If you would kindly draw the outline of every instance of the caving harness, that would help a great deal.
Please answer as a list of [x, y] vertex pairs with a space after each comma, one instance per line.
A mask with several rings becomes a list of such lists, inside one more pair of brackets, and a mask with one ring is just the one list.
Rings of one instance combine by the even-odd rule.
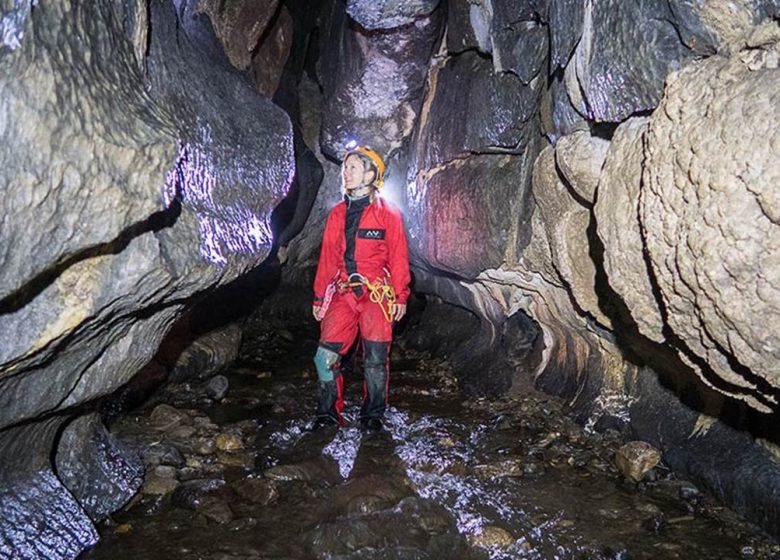
[[371, 282], [360, 273], [351, 273], [345, 282], [339, 281], [339, 273], [328, 286], [324, 295], [320, 313], [324, 316], [336, 292], [343, 292], [349, 289], [360, 287], [365, 287], [368, 291], [370, 301], [378, 305], [382, 311], [385, 318], [388, 322], [392, 323], [393, 319], [393, 308], [396, 299], [396, 295], [392, 286], [388, 283], [386, 278], [374, 283]]

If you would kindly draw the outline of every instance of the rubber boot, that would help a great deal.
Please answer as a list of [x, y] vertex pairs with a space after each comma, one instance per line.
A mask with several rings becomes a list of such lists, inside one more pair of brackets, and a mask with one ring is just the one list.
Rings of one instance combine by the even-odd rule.
[[364, 341], [364, 398], [360, 415], [361, 425], [369, 429], [376, 430], [381, 429], [381, 422], [387, 406], [387, 393], [389, 377], [388, 364], [389, 342]]

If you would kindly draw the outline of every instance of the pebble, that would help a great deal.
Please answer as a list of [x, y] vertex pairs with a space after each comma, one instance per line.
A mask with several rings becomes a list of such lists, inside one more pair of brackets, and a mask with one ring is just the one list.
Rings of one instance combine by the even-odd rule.
[[155, 468], [153, 472], [155, 477], [164, 478], [176, 478], [176, 468], [171, 466], [164, 465], [160, 465]]
[[216, 447], [222, 451], [234, 451], [244, 449], [244, 443], [240, 437], [230, 432], [223, 432], [216, 437]]
[[116, 526], [113, 531], [116, 534], [126, 534], [132, 531], [132, 524], [126, 523], [124, 523]]
[[159, 477], [153, 473], [148, 476], [141, 489], [141, 493], [152, 495], [164, 495], [173, 492], [178, 487], [179, 483], [175, 478], [165, 477]]
[[185, 440], [189, 438], [195, 434], [197, 430], [194, 426], [180, 426], [174, 427], [170, 430], [166, 430], [171, 438]]
[[202, 439], [198, 444], [196, 448], [196, 452], [201, 455], [209, 455], [214, 454], [217, 450], [217, 442], [213, 439]]
[[234, 487], [239, 496], [249, 502], [265, 506], [278, 500], [279, 494], [277, 484], [272, 480], [267, 479], [250, 477], [242, 480], [235, 484]]
[[154, 408], [149, 418], [152, 427], [161, 431], [168, 431], [182, 423], [189, 423], [190, 419], [188, 415], [182, 411], [168, 404], [161, 404]]
[[253, 467], [255, 461], [254, 456], [248, 453], [236, 452], [219, 452], [217, 455], [217, 461], [223, 465], [228, 466], [247, 468]]
[[473, 546], [484, 548], [507, 548], [515, 543], [514, 537], [507, 530], [494, 526], [484, 526], [480, 532], [468, 535], [469, 543]]
[[206, 385], [205, 390], [207, 395], [211, 398], [217, 401], [222, 400], [227, 394], [229, 387], [229, 380], [223, 375], [218, 375], [211, 378]]
[[624, 476], [636, 482], [640, 481], [644, 476], [660, 462], [661, 457], [661, 453], [648, 443], [641, 441], [633, 441], [625, 444], [619, 448], [615, 455], [615, 464]]
[[185, 465], [185, 460], [178, 448], [170, 444], [158, 442], [154, 442], [142, 451], [142, 457], [145, 463], [150, 466], [163, 465], [168, 465], [179, 468]]

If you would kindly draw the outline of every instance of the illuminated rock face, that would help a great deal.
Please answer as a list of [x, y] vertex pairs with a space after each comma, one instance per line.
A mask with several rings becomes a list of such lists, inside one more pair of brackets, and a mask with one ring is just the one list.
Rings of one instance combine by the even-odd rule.
[[443, 19], [441, 10], [436, 10], [409, 25], [373, 33], [354, 27], [341, 2], [334, 2], [324, 11], [322, 55], [318, 65], [318, 71], [325, 98], [324, 117], [320, 139], [322, 150], [327, 156], [337, 159], [341, 157], [350, 141], [371, 145], [385, 155], [401, 149], [411, 136], [419, 113], [428, 63], [441, 30]]
[[[88, 471], [86, 439], [100, 439], [100, 427], [66, 430], [67, 438], [58, 435], [78, 407], [92, 403], [123, 385], [151, 359], [164, 335], [194, 296], [233, 279], [261, 262], [271, 249], [270, 212], [286, 194], [294, 171], [290, 122], [282, 111], [254, 93], [248, 84], [230, 69], [202, 15], [194, 18], [194, 6], [180, 1], [178, 15], [172, 3], [156, 1], [147, 6], [142, 2], [90, 3], [68, 2], [40, 3], [31, 12], [26, 1], [2, 16], [4, 32], [0, 52], [0, 165], [3, 177], [0, 297], [0, 443], [5, 451], [0, 459], [0, 556], [19, 558], [71, 558], [97, 538], [92, 522], [128, 501], [137, 487], [132, 455], [107, 443], [101, 447], [108, 478], [100, 483], [103, 492], [78, 487], [80, 475]], [[23, 512], [28, 526], [45, 525], [50, 533], [37, 535], [19, 529]], [[60, 462], [57, 476], [50, 461], [54, 453]]]

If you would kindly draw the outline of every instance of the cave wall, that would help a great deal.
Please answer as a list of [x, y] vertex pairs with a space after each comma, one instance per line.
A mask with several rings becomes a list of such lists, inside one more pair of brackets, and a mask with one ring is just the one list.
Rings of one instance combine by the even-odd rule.
[[[94, 410], [102, 396], [114, 394], [151, 362], [166, 334], [202, 295], [239, 277], [277, 251], [287, 292], [263, 313], [291, 304], [308, 314], [311, 281], [325, 216], [338, 198], [338, 162], [348, 140], [371, 144], [385, 154], [389, 168], [384, 194], [403, 207], [411, 246], [415, 291], [430, 300], [433, 315], [455, 307], [474, 333], [450, 355], [469, 386], [486, 391], [521, 391], [527, 382], [564, 398], [588, 428], [618, 427], [657, 444], [674, 467], [703, 482], [731, 504], [777, 533], [780, 524], [772, 495], [757, 488], [776, 485], [778, 373], [780, 310], [778, 208], [776, 177], [780, 42], [778, 1], [452, 0], [329, 0], [313, 6], [303, 0], [222, 3], [209, 0], [118, 0], [108, 3], [9, 1], [0, 2], [0, 167], [4, 182], [0, 252], [0, 447], [11, 452], [0, 458], [0, 552], [5, 556], [71, 558], [98, 538], [92, 523], [129, 499], [140, 482], [137, 460], [107, 434]], [[724, 440], [740, 458], [727, 473], [709, 458], [723, 453]], [[22, 526], [46, 527], [39, 535], [18, 530]], [[80, 484], [85, 475], [100, 482], [92, 489]]]
[[0, 262], [0, 425], [0, 555], [5, 558], [72, 558], [98, 538], [93, 523], [130, 500], [142, 480], [138, 459], [111, 438], [94, 412], [99, 400], [128, 382], [151, 358], [176, 319], [203, 294], [231, 281], [261, 263], [272, 247], [270, 213], [289, 190], [294, 168], [290, 117], [254, 91], [249, 80], [231, 68], [207, 18], [193, 2], [153, 0], [109, 2], [3, 2], [0, 6], [0, 174], [3, 186]]

